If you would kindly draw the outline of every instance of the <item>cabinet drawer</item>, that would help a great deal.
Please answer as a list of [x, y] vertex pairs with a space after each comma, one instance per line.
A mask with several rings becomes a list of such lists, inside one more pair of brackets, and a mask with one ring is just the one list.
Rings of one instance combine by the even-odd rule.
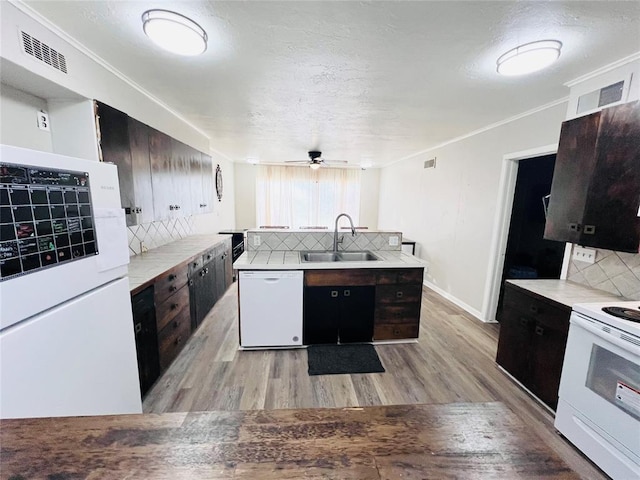
[[415, 324], [419, 324], [420, 314], [420, 303], [406, 303], [404, 304], [399, 304], [377, 305], [374, 318], [375, 324], [407, 324], [411, 323]]
[[376, 288], [376, 304], [381, 305], [379, 304], [413, 303], [421, 301], [422, 285], [415, 285], [400, 284], [396, 285], [378, 285]]
[[391, 269], [379, 270], [377, 274], [377, 284], [381, 285], [384, 284], [422, 284], [423, 280], [423, 268], [409, 268], [405, 269]]
[[191, 330], [191, 325], [189, 312], [189, 308], [183, 308], [174, 319], [163, 328], [158, 337], [160, 364], [162, 370], [166, 369], [181, 350], [189, 338]]
[[419, 325], [407, 325], [381, 324], [374, 326], [374, 333], [373, 340], [390, 340], [412, 338], [418, 338], [419, 334]]
[[156, 307], [157, 328], [159, 332], [184, 308], [189, 306], [189, 292], [188, 287], [184, 286], [172, 295], [171, 295]]
[[179, 290], [182, 287], [187, 284], [187, 269], [184, 264], [176, 267], [156, 278], [154, 286], [155, 290], [155, 301], [157, 305]]
[[304, 278], [304, 282], [306, 286], [342, 286], [375, 285], [376, 281], [376, 274], [370, 270], [363, 270], [354, 269], [350, 270], [343, 270], [305, 271]]
[[198, 255], [198, 256], [194, 258], [189, 262], [188, 267], [188, 278], [192, 278], [197, 271], [203, 266], [203, 257], [202, 255]]
[[548, 303], [517, 290], [513, 287], [507, 285], [505, 289], [505, 293], [503, 305], [518, 313], [536, 321], [542, 325], [552, 328], [564, 330], [568, 331], [569, 325], [570, 310], [569, 307], [564, 308], [552, 306]]

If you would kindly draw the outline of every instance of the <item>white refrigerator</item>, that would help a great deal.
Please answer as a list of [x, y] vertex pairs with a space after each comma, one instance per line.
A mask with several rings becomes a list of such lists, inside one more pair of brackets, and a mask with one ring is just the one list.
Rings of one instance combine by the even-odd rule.
[[0, 419], [142, 413], [130, 296], [127, 276], [128, 252], [126, 225], [120, 202], [117, 170], [114, 165], [8, 146], [0, 146]]

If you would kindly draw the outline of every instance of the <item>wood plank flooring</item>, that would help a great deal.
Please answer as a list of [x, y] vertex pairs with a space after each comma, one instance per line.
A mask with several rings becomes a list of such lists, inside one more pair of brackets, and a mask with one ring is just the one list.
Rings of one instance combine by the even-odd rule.
[[291, 480], [303, 478], [333, 480], [461, 479], [530, 480], [547, 479], [578, 480], [578, 476], [538, 438], [531, 436], [526, 425], [501, 402], [389, 406], [337, 409], [301, 409], [179, 413], [14, 420], [0, 421], [0, 457], [2, 461], [2, 479], [88, 479]]
[[528, 427], [532, 438], [538, 437], [584, 479], [603, 479], [608, 478], [553, 429], [553, 416], [503, 373], [495, 363], [499, 325], [482, 323], [429, 289], [423, 289], [420, 337], [417, 343], [377, 345], [376, 349], [385, 368], [386, 373], [353, 375], [307, 376], [306, 350], [238, 351], [237, 286], [235, 283], [217, 304], [171, 366], [149, 392], [143, 403], [144, 413], [303, 408], [348, 407], [412, 404], [502, 402]]

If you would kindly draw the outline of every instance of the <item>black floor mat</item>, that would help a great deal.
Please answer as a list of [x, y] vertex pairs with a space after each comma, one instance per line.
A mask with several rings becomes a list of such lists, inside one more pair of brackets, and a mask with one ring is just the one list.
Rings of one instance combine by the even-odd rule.
[[377, 373], [386, 372], [381, 363], [374, 346], [370, 344], [343, 344], [339, 345], [312, 345], [307, 348], [308, 358], [308, 375], [346, 374], [369, 373]]

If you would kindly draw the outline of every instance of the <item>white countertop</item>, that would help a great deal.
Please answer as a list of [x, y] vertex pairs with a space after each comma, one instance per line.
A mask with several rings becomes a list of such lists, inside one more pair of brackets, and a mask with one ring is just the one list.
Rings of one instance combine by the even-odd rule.
[[570, 307], [577, 303], [586, 303], [616, 301], [624, 300], [624, 297], [617, 296], [608, 292], [566, 280], [542, 279], [531, 279], [529, 280], [507, 280], [507, 282], [515, 285], [544, 297], [548, 298], [560, 304]]
[[186, 262], [210, 248], [221, 242], [230, 239], [229, 235], [207, 234], [209, 235], [197, 235], [186, 237], [130, 258], [129, 271], [129, 280], [130, 292], [152, 279], [178, 265]]
[[242, 270], [305, 270], [328, 269], [347, 269], [406, 268], [426, 268], [427, 264], [424, 260], [401, 251], [371, 251], [381, 260], [373, 261], [323, 262], [301, 262], [299, 251], [291, 251], [273, 250], [271, 251], [247, 251], [242, 254], [233, 265], [233, 269]]

